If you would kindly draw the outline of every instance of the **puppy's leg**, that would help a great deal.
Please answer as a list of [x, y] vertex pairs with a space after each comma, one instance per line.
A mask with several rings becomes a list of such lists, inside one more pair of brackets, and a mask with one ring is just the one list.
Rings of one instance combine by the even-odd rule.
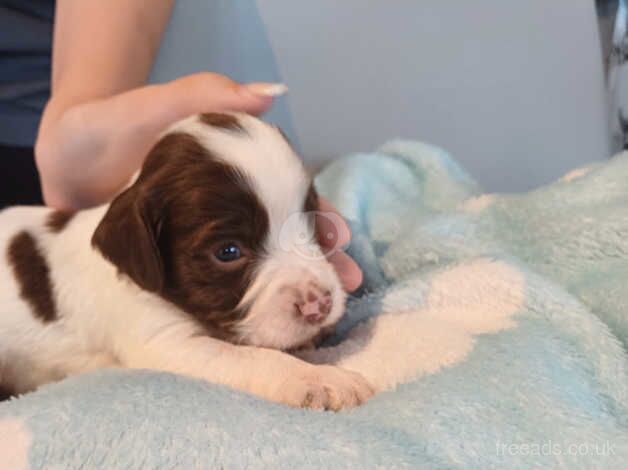
[[170, 334], [154, 336], [140, 349], [135, 348], [120, 351], [119, 357], [127, 367], [153, 369], [177, 373], [221, 384], [271, 400], [292, 406], [338, 410], [359, 405], [373, 394], [372, 388], [360, 374], [329, 365], [313, 365], [277, 350], [235, 345], [204, 336], [194, 336], [187, 334]]

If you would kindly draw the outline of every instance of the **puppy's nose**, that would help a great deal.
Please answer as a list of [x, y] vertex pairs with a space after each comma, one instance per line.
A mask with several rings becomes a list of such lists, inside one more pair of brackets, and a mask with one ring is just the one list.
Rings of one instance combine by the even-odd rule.
[[322, 323], [329, 314], [333, 304], [331, 293], [328, 291], [322, 294], [317, 294], [309, 291], [306, 297], [306, 301], [302, 302], [296, 304], [299, 312], [307, 322], [313, 325]]

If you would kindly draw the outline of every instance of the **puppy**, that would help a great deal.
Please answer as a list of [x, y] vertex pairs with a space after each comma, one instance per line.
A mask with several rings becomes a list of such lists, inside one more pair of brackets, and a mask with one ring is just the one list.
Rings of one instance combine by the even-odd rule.
[[344, 311], [345, 295], [335, 271], [323, 255], [315, 237], [312, 213], [317, 210], [318, 196], [300, 160], [278, 129], [250, 116], [238, 114], [205, 114], [182, 120], [167, 131], [149, 153], [142, 168], [128, 188], [107, 205], [74, 213], [53, 211], [43, 207], [15, 207], [0, 213], [0, 388], [15, 394], [30, 391], [42, 384], [103, 367], [146, 368], [182, 374], [235, 388], [285, 405], [338, 410], [360, 404], [373, 393], [368, 383], [358, 374], [334, 366], [308, 364], [283, 351], [301, 346], [338, 321]]

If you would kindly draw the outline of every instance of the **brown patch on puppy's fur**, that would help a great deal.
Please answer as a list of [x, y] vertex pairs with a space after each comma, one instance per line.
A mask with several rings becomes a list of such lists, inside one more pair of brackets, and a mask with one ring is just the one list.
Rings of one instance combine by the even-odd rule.
[[33, 315], [45, 323], [54, 321], [57, 315], [49, 269], [46, 259], [41, 253], [33, 236], [26, 231], [22, 231], [13, 237], [8, 246], [7, 257], [13, 269], [13, 273], [20, 288], [20, 297], [30, 305]]
[[[236, 309], [252, 279], [257, 260], [263, 255], [263, 244], [269, 228], [268, 216], [247, 178], [233, 167], [217, 159], [192, 136], [184, 133], [174, 133], [166, 136], [153, 148], [147, 157], [139, 177], [134, 184], [114, 200], [94, 234], [92, 244], [123, 273], [144, 289], [154, 292], [176, 305], [213, 331], [217, 328], [228, 331], [230, 326], [247, 313]], [[222, 263], [214, 257], [216, 247], [235, 241], [246, 257], [235, 263]]]
[[206, 113], [200, 115], [200, 119], [203, 123], [211, 126], [228, 130], [242, 132], [246, 132], [244, 128], [241, 125], [236, 117], [232, 115], [221, 114], [217, 113]]
[[50, 213], [46, 220], [45, 226], [53, 233], [58, 233], [62, 231], [72, 219], [74, 217], [75, 213], [71, 211], [67, 211], [55, 210]]
[[8, 387], [1, 384], [0, 385], [0, 401], [8, 400], [11, 397], [15, 395], [15, 393]]

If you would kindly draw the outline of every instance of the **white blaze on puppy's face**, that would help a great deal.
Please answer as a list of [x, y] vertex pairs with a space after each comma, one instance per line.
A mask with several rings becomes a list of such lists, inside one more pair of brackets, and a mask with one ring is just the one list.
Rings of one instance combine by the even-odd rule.
[[194, 137], [213, 157], [230, 166], [246, 180], [266, 214], [267, 226], [259, 249], [252, 250], [251, 257], [255, 259], [248, 284], [235, 310], [244, 313], [230, 326], [232, 341], [259, 346], [283, 349], [293, 348], [307, 342], [319, 334], [322, 329], [336, 323], [343, 314], [346, 296], [335, 271], [322, 252], [314, 232], [314, 212], [318, 209], [317, 196], [302, 163], [279, 130], [249, 115], [208, 115], [193, 117], [178, 124], [167, 133], [184, 133]]

